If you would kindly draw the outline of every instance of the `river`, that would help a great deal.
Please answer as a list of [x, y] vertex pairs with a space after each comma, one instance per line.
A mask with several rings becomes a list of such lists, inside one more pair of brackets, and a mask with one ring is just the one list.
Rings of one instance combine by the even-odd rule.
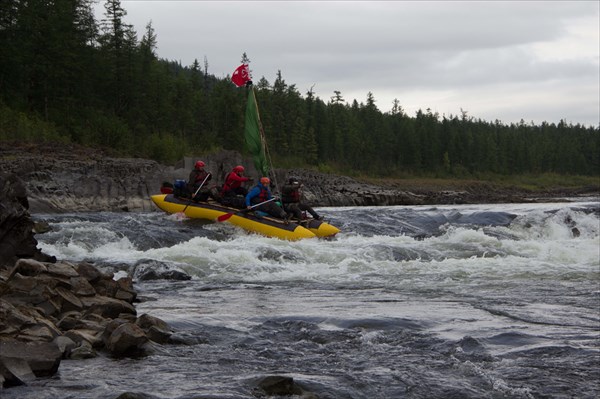
[[136, 281], [135, 287], [141, 300], [136, 309], [167, 321], [176, 331], [177, 344], [158, 346], [146, 357], [117, 359], [102, 354], [89, 360], [63, 360], [55, 377], [36, 380], [32, 385], [2, 390], [2, 398], [115, 398], [123, 392], [145, 393], [148, 398], [257, 398], [256, 382], [267, 375], [287, 376], [319, 398], [595, 398], [600, 396], [600, 205], [596, 198], [574, 202], [527, 204], [320, 208], [319, 212], [343, 231], [332, 240], [314, 239], [292, 242], [250, 235], [229, 224], [182, 220], [158, 212], [33, 215], [50, 223], [54, 230], [37, 237], [41, 250], [62, 260], [94, 262], [100, 268], [134, 276], [147, 267], [182, 270], [193, 277], [187, 281]]

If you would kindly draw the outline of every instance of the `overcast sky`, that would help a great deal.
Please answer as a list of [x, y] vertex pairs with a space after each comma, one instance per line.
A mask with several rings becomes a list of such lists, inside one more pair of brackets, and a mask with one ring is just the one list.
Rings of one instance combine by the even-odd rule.
[[[347, 102], [366, 102], [367, 92], [372, 92], [379, 110], [387, 113], [396, 97], [408, 115], [413, 116], [418, 109], [429, 109], [442, 115], [461, 115], [461, 108], [470, 116], [488, 121], [540, 123], [544, 121], [558, 123], [562, 118], [569, 123], [598, 126], [600, 122], [600, 6], [598, 1], [352, 1], [163, 1], [122, 0], [121, 4], [126, 11], [125, 22], [132, 24], [141, 39], [147, 23], [151, 21], [157, 35], [159, 57], [191, 65], [196, 58], [202, 66], [206, 56], [209, 73], [219, 77], [229, 76], [240, 63], [242, 53], [247, 52], [254, 82], [264, 76], [272, 85], [279, 69], [287, 85], [295, 84], [302, 96], [312, 87], [317, 96], [327, 103], [337, 90]], [[104, 0], [99, 0], [97, 19], [104, 15]]]

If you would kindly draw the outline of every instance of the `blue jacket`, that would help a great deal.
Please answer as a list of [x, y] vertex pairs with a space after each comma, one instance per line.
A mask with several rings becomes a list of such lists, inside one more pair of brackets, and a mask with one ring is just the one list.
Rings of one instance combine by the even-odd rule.
[[269, 200], [273, 197], [270, 190], [268, 186], [265, 186], [260, 183], [259, 183], [249, 191], [245, 198], [245, 205], [247, 206], [251, 206], [252, 204], [251, 200], [256, 197], [259, 197], [262, 191], [266, 189], [266, 198], [258, 202], [262, 202], [268, 200]]

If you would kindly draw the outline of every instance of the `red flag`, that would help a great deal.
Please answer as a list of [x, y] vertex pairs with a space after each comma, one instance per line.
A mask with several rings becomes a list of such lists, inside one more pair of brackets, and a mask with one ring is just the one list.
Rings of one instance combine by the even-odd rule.
[[238, 87], [244, 86], [247, 82], [251, 80], [250, 77], [250, 73], [248, 64], [241, 64], [233, 73], [231, 79], [234, 84]]

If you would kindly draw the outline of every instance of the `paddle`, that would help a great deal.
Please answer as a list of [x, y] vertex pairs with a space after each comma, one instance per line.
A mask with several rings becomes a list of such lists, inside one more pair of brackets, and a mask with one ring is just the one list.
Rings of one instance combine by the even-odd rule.
[[221, 222], [225, 221], [232, 217], [234, 214], [243, 213], [247, 212], [254, 208], [277, 199], [276, 197], [275, 197], [265, 201], [252, 206], [249, 208], [235, 212], [222, 215], [217, 218], [218, 221]]
[[[207, 180], [210, 175], [212, 174], [208, 173], [194, 194], [193, 193], [192, 200], [196, 196], [204, 184]], [[184, 208], [181, 212], [178, 212], [183, 215], [184, 215], [187, 208], [191, 203], [191, 200]]]

